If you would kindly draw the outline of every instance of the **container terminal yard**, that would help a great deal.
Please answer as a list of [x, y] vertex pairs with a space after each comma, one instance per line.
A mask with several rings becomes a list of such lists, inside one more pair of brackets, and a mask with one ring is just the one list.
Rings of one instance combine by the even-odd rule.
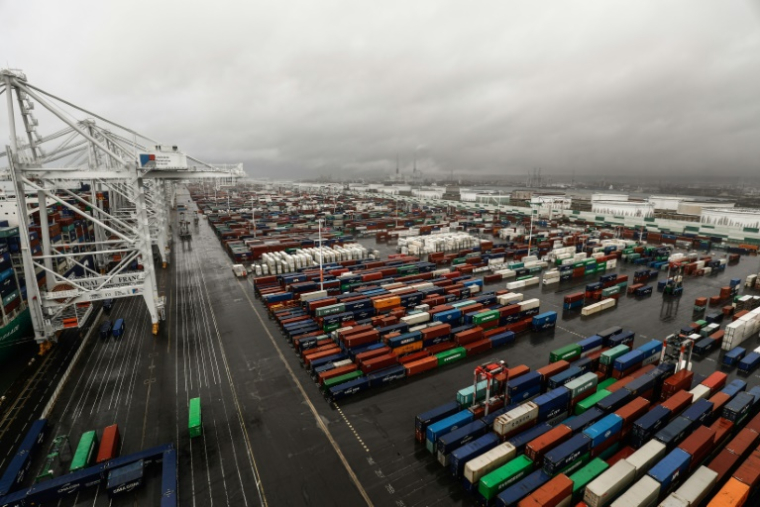
[[[657, 505], [696, 474], [712, 485], [695, 504], [740, 505], [727, 497], [757, 501], [757, 475], [749, 476], [758, 442], [753, 396], [741, 393], [760, 385], [756, 361], [741, 363], [758, 347], [757, 330], [745, 336], [726, 332], [733, 315], [751, 313], [758, 267], [753, 248], [714, 244], [710, 251], [674, 249], [674, 239], [658, 269], [637, 261], [634, 249], [599, 248], [614, 229], [590, 235], [580, 225], [539, 222], [513, 215], [504, 232], [453, 245], [453, 251], [410, 254], [414, 242], [398, 240], [398, 249], [376, 236], [358, 240], [325, 223], [323, 231], [306, 211], [304, 223], [287, 227], [285, 240], [273, 212], [239, 230], [247, 198], [237, 198], [240, 211], [228, 214], [226, 198], [209, 199], [200, 186], [180, 187], [171, 216], [173, 247], [166, 269], [157, 264], [158, 292], [166, 296], [166, 318], [157, 335], [151, 335], [151, 316], [140, 298], [117, 298], [110, 308], [98, 308], [81, 334], [72, 329], [18, 379], [4, 402], [0, 470], [6, 471], [27, 434], [42, 416], [48, 425], [42, 441], [29, 454], [27, 473], [4, 499], [5, 505], [24, 505], [24, 495], [59, 480], [58, 488], [40, 497], [43, 505]], [[142, 458], [140, 487], [129, 486], [125, 493], [109, 489], [107, 480], [66, 494], [65, 482], [83, 436], [94, 430], [101, 445], [92, 446], [99, 453], [106, 441], [103, 428], [118, 424], [120, 443], [115, 454]], [[633, 442], [639, 418], [652, 417], [665, 391], [676, 400], [692, 389], [695, 403], [692, 412], [714, 400], [679, 437], [651, 433], [638, 439], [666, 441], [665, 450], [634, 475], [621, 472], [644, 442]], [[584, 241], [572, 251], [600, 249], [592, 268], [553, 280], [552, 267], [518, 260], [527, 254], [525, 229], [533, 229], [533, 252], [544, 258], [556, 249], [552, 264], [562, 265], [560, 247], [550, 248], [566, 234]], [[365, 291], [374, 281], [389, 288], [374, 297], [370, 316], [341, 317], [336, 326], [329, 314], [345, 314], [350, 301], [337, 304], [331, 298], [348, 291]], [[453, 476], [452, 457], [502, 452], [501, 461], [480, 478], [481, 484], [464, 484], [464, 462]], [[303, 280], [293, 273], [263, 274], [263, 252], [305, 252]], [[665, 348], [664, 364], [674, 365], [690, 355], [680, 350], [681, 341], [695, 343], [687, 382], [675, 383], [672, 368], [654, 370], [663, 353], [659, 350], [666, 336], [698, 334], [678, 342], [678, 347]], [[492, 372], [490, 420], [483, 407], [470, 411], [475, 370]], [[331, 291], [322, 297], [314, 241], [367, 258], [324, 263], [322, 284]], [[716, 432], [710, 428], [724, 428], [712, 452], [694, 457], [677, 447], [688, 433], [714, 440]], [[396, 291], [420, 312], [401, 310], [396, 300], [380, 313], [392, 290], [437, 279], [448, 292], [419, 286], [413, 291]], [[574, 388], [575, 399], [558, 402], [550, 415], [531, 416], [526, 404], [559, 397], [557, 389]], [[602, 436], [587, 437], [630, 403], [646, 404], [635, 410], [624, 430], [603, 428]], [[728, 444], [737, 458], [719, 480], [706, 471]], [[485, 258], [453, 256], [480, 244], [504, 262], [476, 272]], [[176, 486], [166, 491], [165, 452], [176, 451]], [[124, 318], [125, 330], [120, 337], [101, 338], [102, 322]], [[479, 213], [457, 212], [458, 230], [481, 228]], [[646, 358], [616, 356], [604, 366], [603, 351], [646, 349]], [[426, 330], [448, 326], [444, 337], [428, 343], [419, 338]], [[472, 414], [456, 427], [436, 424], [461, 412]], [[414, 213], [389, 211], [385, 219], [409, 223]], [[746, 351], [727, 357], [728, 334]], [[599, 412], [580, 426], [574, 426], [573, 415]], [[620, 503], [644, 491], [650, 503]], [[353, 342], [348, 327], [371, 331]], [[680, 457], [668, 480], [657, 474]], [[687, 416], [662, 418], [658, 430]], [[522, 422], [510, 422], [512, 410], [525, 411]], [[368, 204], [367, 197], [342, 197], [348, 203]], [[485, 297], [460, 309], [450, 304]], [[712, 258], [698, 266], [687, 255]], [[752, 442], [737, 452], [739, 435]], [[416, 332], [408, 329], [418, 322], [432, 324]], [[287, 202], [291, 196], [270, 196], [270, 202]], [[684, 262], [667, 263], [667, 257], [681, 254]], [[418, 415], [434, 414], [421, 428]], [[615, 335], [588, 339], [613, 328]], [[553, 425], [554, 439], [540, 439]], [[614, 306], [602, 309], [599, 303], [611, 298]], [[652, 292], [629, 290], [638, 283]], [[625, 390], [638, 380], [639, 392]], [[615, 371], [615, 358], [627, 361]], [[608, 378], [621, 378], [616, 390]], [[499, 393], [511, 393], [506, 406]], [[426, 442], [430, 427], [439, 432]], [[56, 460], [46, 450], [61, 450]], [[574, 460], [576, 470], [561, 470]], [[584, 376], [590, 380], [584, 387], [577, 380]]]

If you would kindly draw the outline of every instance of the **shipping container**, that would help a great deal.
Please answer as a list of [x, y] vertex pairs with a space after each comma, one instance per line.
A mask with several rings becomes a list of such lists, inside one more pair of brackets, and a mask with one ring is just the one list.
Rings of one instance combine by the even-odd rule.
[[614, 499], [629, 485], [633, 482], [635, 474], [635, 468], [625, 460], [620, 460], [586, 486], [583, 501], [590, 507], [603, 507], [611, 504]]
[[474, 491], [481, 478], [510, 461], [516, 456], [516, 451], [514, 446], [508, 442], [504, 442], [483, 454], [472, 459], [465, 464], [464, 471], [464, 478], [465, 486], [468, 491]]
[[104, 429], [98, 450], [96, 461], [98, 463], [112, 459], [118, 455], [120, 440], [118, 425], [114, 424]]
[[479, 482], [478, 487], [479, 496], [488, 503], [493, 502], [498, 494], [530, 473], [533, 469], [533, 462], [525, 456], [518, 456], [495, 470], [482, 477]]

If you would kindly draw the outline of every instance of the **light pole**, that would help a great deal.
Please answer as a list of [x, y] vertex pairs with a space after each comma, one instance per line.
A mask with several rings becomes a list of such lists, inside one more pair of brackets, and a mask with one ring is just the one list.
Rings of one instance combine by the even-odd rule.
[[323, 219], [318, 219], [318, 226], [319, 256], [320, 278], [320, 291], [324, 290], [323, 289], [323, 254], [322, 247], [321, 230]]
[[529, 236], [528, 251], [528, 255], [532, 254], [531, 253], [532, 233], [534, 218], [534, 203], [531, 202], [530, 205], [531, 216], [530, 225]]

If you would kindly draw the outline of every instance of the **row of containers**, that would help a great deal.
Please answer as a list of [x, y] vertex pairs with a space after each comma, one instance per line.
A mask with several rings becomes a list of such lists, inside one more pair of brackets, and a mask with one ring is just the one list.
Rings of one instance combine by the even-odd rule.
[[556, 326], [557, 312], [541, 312], [539, 299], [524, 299], [522, 294], [503, 291], [482, 293], [483, 280], [462, 276], [458, 271], [436, 270], [435, 277], [405, 279], [379, 285], [363, 282], [349, 291], [333, 295], [324, 290], [298, 294], [298, 299], [281, 300], [283, 284], [293, 290], [294, 286], [302, 283], [299, 278], [285, 277], [281, 280], [269, 280], [276, 292], [268, 295], [265, 280], [257, 279], [255, 286], [269, 309], [270, 318], [276, 320], [282, 332], [329, 399], [337, 400], [358, 392], [402, 378], [409, 377], [512, 342], [522, 332], [551, 330]]
[[[760, 481], [755, 448], [760, 441], [760, 386], [749, 389], [742, 379], [727, 383], [727, 374], [718, 371], [705, 378], [685, 369], [674, 373], [674, 364], [657, 365], [662, 344], [655, 340], [631, 350], [632, 332], [614, 328], [552, 352], [549, 365], [532, 372], [525, 366], [515, 366], [502, 373], [503, 388], [494, 380], [489, 387], [502, 401], [484, 400], [486, 387], [483, 383], [459, 390], [456, 400], [418, 415], [415, 420], [415, 436], [481, 505], [535, 505], [644, 506], [667, 500], [673, 506], [699, 505], [712, 494], [719, 498], [712, 505], [740, 505]], [[502, 406], [485, 415], [484, 407]]]
[[[68, 436], [62, 435], [54, 438], [38, 474], [34, 478], [33, 483], [38, 489], [45, 487], [48, 481], [81, 471], [92, 465], [108, 462], [119, 456], [120, 436], [118, 425], [114, 424], [104, 428], [99, 439], [96, 430], [83, 432], [72, 454]], [[39, 419], [33, 423], [0, 480], [0, 498], [21, 488], [28, 479], [31, 465], [51, 427], [47, 419]], [[124, 466], [116, 467], [108, 472], [106, 490], [110, 497], [127, 493], [142, 485], [144, 462], [139, 460]]]

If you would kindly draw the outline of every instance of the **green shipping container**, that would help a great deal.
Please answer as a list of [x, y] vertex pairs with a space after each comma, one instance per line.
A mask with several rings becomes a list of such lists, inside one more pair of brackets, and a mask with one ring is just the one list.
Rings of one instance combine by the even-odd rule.
[[341, 384], [362, 376], [364, 372], [357, 370], [352, 372], [342, 375], [325, 380], [323, 384], [325, 390], [327, 390], [331, 387], [335, 385]]
[[435, 355], [438, 361], [438, 366], [440, 366], [451, 363], [466, 357], [466, 349], [463, 347], [460, 347], [441, 352]]
[[601, 271], [606, 270], [607, 266], [607, 262], [606, 261], [598, 263], [596, 267], [597, 271]]
[[524, 263], [520, 262], [515, 262], [517, 263], [509, 263], [507, 267], [512, 270], [524, 268]]
[[335, 323], [323, 326], [323, 331], [327, 333], [329, 333], [336, 330], [340, 328], [340, 324], [341, 323], [337, 322]]
[[192, 398], [189, 403], [189, 408], [188, 429], [190, 438], [194, 438], [202, 435], [202, 419], [200, 398]]
[[609, 378], [598, 384], [596, 391], [598, 392], [599, 391], [605, 389], [610, 386], [614, 384], [617, 380], [613, 378]]
[[586, 267], [585, 274], [587, 275], [591, 274], [595, 274], [597, 271], [597, 269], [595, 267], [593, 268]]
[[573, 482], [573, 502], [581, 502], [586, 486], [602, 473], [610, 467], [606, 462], [597, 457], [591, 461], [581, 469], [574, 473], [569, 477]]
[[620, 293], [620, 287], [619, 287], [615, 285], [604, 289], [602, 291], [602, 296], [605, 297]]
[[478, 487], [478, 492], [489, 502], [505, 489], [520, 480], [532, 471], [533, 467], [533, 461], [523, 455], [510, 461], [506, 464], [481, 478]]
[[703, 320], [698, 320], [694, 322], [699, 325], [699, 329], [701, 329], [707, 325], [707, 321]]
[[490, 311], [483, 312], [476, 314], [473, 318], [473, 324], [478, 325], [496, 320], [499, 318], [499, 312], [495, 310], [488, 310]]
[[556, 362], [561, 360], [572, 361], [580, 357], [581, 351], [581, 347], [576, 344], [571, 344], [566, 346], [556, 349], [550, 353], [550, 363]]
[[331, 315], [345, 312], [345, 305], [341, 303], [322, 307], [316, 309], [316, 317], [322, 317]]
[[580, 415], [595, 405], [599, 401], [607, 396], [609, 396], [611, 393], [605, 389], [601, 389], [603, 390], [598, 391], [589, 397], [577, 403], [574, 410], [575, 415]]
[[621, 344], [606, 351], [602, 353], [599, 360], [601, 365], [613, 365], [614, 360], [630, 351], [630, 348], [626, 345]]
[[626, 289], [627, 285], [628, 285], [627, 281], [624, 281], [617, 284], [616, 284], [620, 289], [621, 291], [625, 289]]
[[580, 457], [575, 460], [569, 465], [565, 467], [565, 468], [558, 472], [558, 474], [563, 474], [567, 476], [572, 474], [580, 469], [589, 462], [590, 458], [590, 452]]

